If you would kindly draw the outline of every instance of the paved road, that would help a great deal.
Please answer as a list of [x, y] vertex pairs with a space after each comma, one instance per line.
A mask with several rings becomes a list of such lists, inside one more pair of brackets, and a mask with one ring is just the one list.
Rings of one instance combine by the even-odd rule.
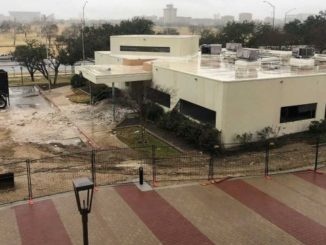
[[[254, 178], [231, 180], [220, 183], [203, 186], [198, 184], [157, 189], [153, 191], [142, 192], [134, 185], [126, 185], [114, 187], [104, 187], [95, 193], [94, 204], [89, 220], [90, 244], [213, 244], [326, 244], [326, 175], [307, 171], [295, 174], [273, 176], [271, 180], [260, 178]], [[31, 206], [27, 204], [0, 208], [0, 241], [6, 241], [5, 244], [23, 244], [27, 245], [52, 244], [82, 244], [81, 221], [80, 216], [77, 211], [74, 197], [72, 192], [45, 200], [37, 201]]]

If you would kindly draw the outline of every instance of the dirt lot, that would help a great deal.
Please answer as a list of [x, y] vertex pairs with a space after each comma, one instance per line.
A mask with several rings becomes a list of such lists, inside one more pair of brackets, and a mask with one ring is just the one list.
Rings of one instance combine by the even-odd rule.
[[[35, 159], [59, 154], [86, 150], [90, 150], [91, 146], [87, 144], [88, 140], [87, 136], [89, 132], [110, 132], [113, 123], [110, 112], [111, 105], [104, 101], [104, 102], [92, 107], [88, 105], [73, 104], [63, 95], [59, 98], [61, 102], [57, 108], [50, 103], [42, 96], [37, 88], [31, 86], [25, 87], [12, 87], [10, 90], [11, 95], [10, 100], [11, 105], [8, 109], [0, 111], [0, 161], [3, 162], [13, 161], [30, 158]], [[119, 110], [118, 117], [123, 117], [124, 111]], [[52, 89], [51, 94], [55, 97], [56, 91]], [[69, 91], [70, 87], [64, 88]]]

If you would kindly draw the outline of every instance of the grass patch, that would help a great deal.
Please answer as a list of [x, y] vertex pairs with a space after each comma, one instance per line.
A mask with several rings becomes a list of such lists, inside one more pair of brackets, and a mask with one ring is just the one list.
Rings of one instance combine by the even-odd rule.
[[90, 96], [86, 93], [83, 91], [79, 89], [75, 89], [72, 91], [75, 93], [66, 97], [72, 102], [77, 103], [89, 104], [90, 102]]
[[[34, 83], [29, 76], [24, 76], [22, 81], [20, 76], [17, 75], [16, 77], [9, 77], [9, 86], [13, 86], [32, 85], [44, 85], [46, 89], [47, 88], [49, 83], [44, 77], [40, 76], [36, 76], [34, 80]], [[57, 80], [57, 85], [63, 84], [67, 85], [70, 84], [71, 75], [60, 75]], [[52, 87], [55, 88], [55, 86]]]
[[146, 148], [140, 148], [136, 150], [139, 151], [145, 154], [146, 156], [151, 157], [152, 153], [151, 145], [155, 145], [156, 147], [156, 157], [172, 157], [180, 155], [180, 152], [171, 146], [160, 140], [147, 132], [144, 133], [144, 143], [142, 143], [141, 127], [137, 126], [133, 126], [131, 127], [121, 128], [116, 130], [117, 137], [123, 142], [129, 146], [132, 147], [142, 147], [144, 146]]

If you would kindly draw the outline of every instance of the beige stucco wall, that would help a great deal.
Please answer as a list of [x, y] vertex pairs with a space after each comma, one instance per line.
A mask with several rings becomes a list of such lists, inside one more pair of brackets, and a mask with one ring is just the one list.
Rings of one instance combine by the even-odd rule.
[[95, 52], [95, 65], [100, 65], [117, 64], [122, 64], [124, 59], [116, 57], [112, 56], [110, 52], [106, 52], [98, 51], [99, 52]]
[[[111, 47], [111, 51], [113, 55], [125, 55], [158, 56], [172, 56], [176, 57], [185, 56], [192, 56], [198, 54], [199, 42], [199, 36], [182, 36], [184, 37], [176, 36], [157, 36], [147, 35], [136, 36], [130, 35], [132, 36], [111, 36], [110, 43]], [[151, 46], [166, 47], [170, 47], [170, 53], [145, 52], [134, 52], [120, 51], [120, 46]]]
[[186, 73], [178, 72], [164, 68], [154, 66], [153, 67], [153, 85], [168, 91], [171, 95], [171, 109], [173, 109], [179, 100], [180, 98], [199, 105], [212, 110], [216, 111], [216, 128], [220, 130], [222, 129], [222, 111], [223, 89], [223, 83], [213, 80], [205, 78], [194, 76]]
[[[210, 109], [216, 111], [216, 128], [222, 131], [222, 140], [224, 144], [235, 143], [236, 134], [251, 133], [255, 136], [257, 132], [266, 127], [272, 127], [275, 131], [279, 131], [279, 136], [286, 134], [299, 132], [307, 130], [311, 121], [324, 119], [326, 102], [326, 75], [318, 75], [302, 77], [279, 78], [264, 80], [223, 82], [204, 78], [160, 67], [153, 66], [153, 85], [170, 91], [172, 95], [171, 109], [174, 107], [180, 98]], [[295, 105], [307, 104], [310, 103], [317, 103], [316, 118], [286, 123], [280, 123], [280, 113], [281, 107]]]
[[[311, 121], [316, 120], [324, 119], [326, 100], [326, 75], [320, 76], [296, 77], [265, 80], [230, 82], [224, 83], [223, 117], [222, 130], [223, 133], [222, 138], [225, 143], [232, 143], [236, 134], [241, 134], [250, 132], [255, 135], [257, 131], [269, 126], [277, 132], [279, 128], [279, 135], [294, 133], [307, 130]], [[280, 113], [281, 107], [296, 105], [307, 104], [310, 103], [317, 103], [316, 118], [285, 123], [280, 123]]]

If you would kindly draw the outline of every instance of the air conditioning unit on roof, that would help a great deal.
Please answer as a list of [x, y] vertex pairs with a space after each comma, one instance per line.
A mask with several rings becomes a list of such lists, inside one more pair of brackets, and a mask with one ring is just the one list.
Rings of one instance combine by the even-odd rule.
[[244, 59], [251, 61], [256, 61], [259, 57], [259, 50], [257, 49], [246, 48], [242, 48], [237, 50], [237, 58]]
[[229, 51], [237, 52], [237, 50], [242, 48], [242, 44], [240, 43], [227, 43], [226, 45], [226, 49]]
[[297, 47], [292, 49], [292, 56], [296, 58], [309, 58], [313, 57], [315, 53], [314, 48], [304, 47]]
[[221, 54], [222, 49], [222, 45], [220, 44], [204, 44], [201, 46], [201, 50], [202, 54], [208, 54], [217, 55]]

